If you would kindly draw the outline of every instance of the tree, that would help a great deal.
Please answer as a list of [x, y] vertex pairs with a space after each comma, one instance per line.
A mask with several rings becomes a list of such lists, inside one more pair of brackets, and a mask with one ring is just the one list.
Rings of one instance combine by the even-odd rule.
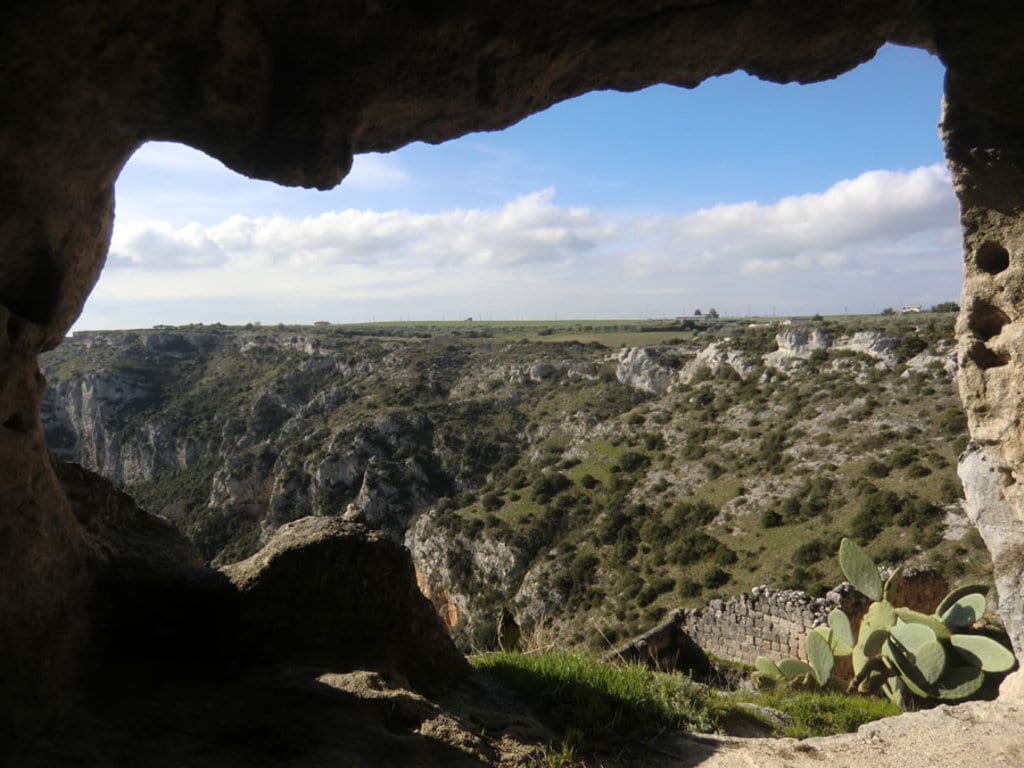
[[693, 314], [698, 317], [703, 315], [701, 314], [703, 314], [700, 308], [696, 308]]
[[715, 308], [710, 308], [707, 314], [707, 318], [716, 319], [720, 316], [718, 312]]
[[885, 307], [881, 312], [881, 314], [886, 316], [895, 314], [895, 310], [891, 307]]
[[956, 302], [949, 301], [937, 304], [931, 307], [929, 312], [946, 313], [958, 312], [960, 308]]

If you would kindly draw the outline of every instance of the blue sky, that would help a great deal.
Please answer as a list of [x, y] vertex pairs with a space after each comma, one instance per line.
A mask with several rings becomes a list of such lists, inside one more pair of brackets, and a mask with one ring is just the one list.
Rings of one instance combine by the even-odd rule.
[[959, 226], [936, 127], [940, 114], [942, 66], [925, 52], [888, 46], [872, 61], [834, 81], [806, 86], [767, 84], [739, 72], [707, 82], [692, 91], [660, 85], [635, 94], [600, 92], [564, 102], [501, 132], [473, 134], [436, 146], [417, 143], [387, 155], [359, 156], [349, 177], [332, 192], [285, 188], [239, 176], [202, 154], [174, 144], [148, 144], [135, 153], [118, 180], [115, 231], [106, 269], [76, 328], [145, 327], [158, 323], [363, 321], [391, 319], [669, 317], [713, 306], [728, 314], [793, 314], [879, 311], [884, 306], [957, 300], [960, 280]]

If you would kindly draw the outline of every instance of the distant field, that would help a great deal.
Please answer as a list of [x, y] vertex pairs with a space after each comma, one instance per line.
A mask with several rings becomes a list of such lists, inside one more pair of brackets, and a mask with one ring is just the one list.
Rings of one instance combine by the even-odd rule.
[[596, 343], [611, 348], [664, 345], [711, 337], [741, 334], [752, 325], [780, 330], [790, 326], [805, 328], [819, 326], [846, 332], [861, 330], [887, 330], [896, 335], [918, 326], [951, 327], [956, 314], [922, 312], [890, 315], [877, 314], [776, 317], [755, 316], [710, 318], [703, 316], [651, 319], [471, 320], [409, 320], [366, 323], [315, 325], [270, 325], [226, 326], [219, 324], [200, 324], [181, 328], [208, 332], [245, 330], [275, 332], [283, 331], [327, 336], [435, 338], [455, 337], [462, 339], [482, 338], [505, 342], [524, 340], [565, 343], [572, 341], [584, 344]]

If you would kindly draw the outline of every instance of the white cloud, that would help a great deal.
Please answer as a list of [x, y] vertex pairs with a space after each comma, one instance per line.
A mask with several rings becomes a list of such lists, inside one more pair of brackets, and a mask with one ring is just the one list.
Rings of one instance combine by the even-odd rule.
[[674, 224], [675, 247], [690, 259], [713, 257], [738, 264], [741, 275], [819, 267], [831, 270], [843, 265], [857, 252], [878, 241], [897, 242], [924, 232], [933, 232], [936, 237], [948, 237], [949, 230], [957, 230], [957, 204], [945, 169], [940, 164], [907, 171], [873, 171], [837, 183], [824, 192], [787, 197], [767, 206], [753, 202], [717, 206], [679, 217]]
[[482, 268], [501, 268], [524, 264], [564, 261], [593, 250], [616, 237], [616, 226], [581, 208], [560, 208], [553, 203], [553, 189], [522, 196], [497, 209], [456, 210], [435, 214], [418, 214], [405, 211], [382, 212], [352, 209], [300, 219], [281, 217], [253, 218], [237, 215], [210, 227], [192, 223], [175, 229], [163, 222], [119, 222], [112, 242], [110, 266], [173, 269], [221, 265], [229, 262], [237, 267], [282, 266], [316, 269], [348, 264], [379, 265], [402, 263], [446, 264]]
[[[206, 321], [231, 319], [244, 305], [248, 319], [270, 321], [314, 315], [339, 319], [338, 313], [420, 316], [443, 313], [502, 316], [672, 315], [705, 305], [734, 310], [830, 311], [854, 306], [879, 308], [894, 303], [926, 303], [954, 298], [959, 281], [957, 207], [947, 175], [940, 165], [905, 172], [875, 171], [837, 183], [823, 192], [789, 197], [765, 204], [754, 202], [717, 206], [676, 216], [608, 215], [586, 208], [557, 205], [553, 189], [539, 190], [495, 207], [426, 213], [348, 209], [307, 217], [233, 215], [211, 226], [118, 218], [107, 268], [91, 302], [135, 303], [144, 318], [160, 302], [197, 302], [208, 307]], [[277, 316], [260, 317], [252, 308], [265, 307]], [[178, 320], [135, 320], [134, 325]]]

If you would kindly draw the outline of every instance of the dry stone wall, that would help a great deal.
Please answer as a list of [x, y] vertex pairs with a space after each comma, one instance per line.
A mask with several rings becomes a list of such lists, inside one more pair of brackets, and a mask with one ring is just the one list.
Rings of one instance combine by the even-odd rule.
[[726, 601], [714, 600], [705, 608], [678, 611], [676, 620], [681, 629], [708, 653], [718, 658], [752, 665], [759, 654], [773, 658], [793, 657], [805, 658], [804, 641], [806, 634], [816, 626], [825, 622], [829, 611], [841, 605], [839, 594], [833, 590], [827, 598], [812, 598], [804, 592], [793, 590], [775, 590], [764, 587], [756, 587], [752, 591]]
[[[775, 659], [790, 657], [806, 659], [804, 639], [813, 628], [825, 623], [829, 612], [838, 607], [847, 613], [856, 629], [870, 602], [844, 582], [821, 598], [814, 598], [800, 590], [773, 589], [762, 585], [729, 600], [712, 600], [706, 607], [694, 609], [681, 608], [671, 613], [668, 620], [610, 653], [609, 657], [630, 660], [649, 660], [661, 668], [688, 668], [684, 662], [693, 657], [692, 642], [718, 659], [752, 665], [759, 655]], [[948, 591], [948, 584], [940, 572], [931, 568], [907, 570], [889, 597], [898, 605], [904, 605], [930, 614]], [[882, 575], [886, 579], [890, 572], [883, 570]]]

